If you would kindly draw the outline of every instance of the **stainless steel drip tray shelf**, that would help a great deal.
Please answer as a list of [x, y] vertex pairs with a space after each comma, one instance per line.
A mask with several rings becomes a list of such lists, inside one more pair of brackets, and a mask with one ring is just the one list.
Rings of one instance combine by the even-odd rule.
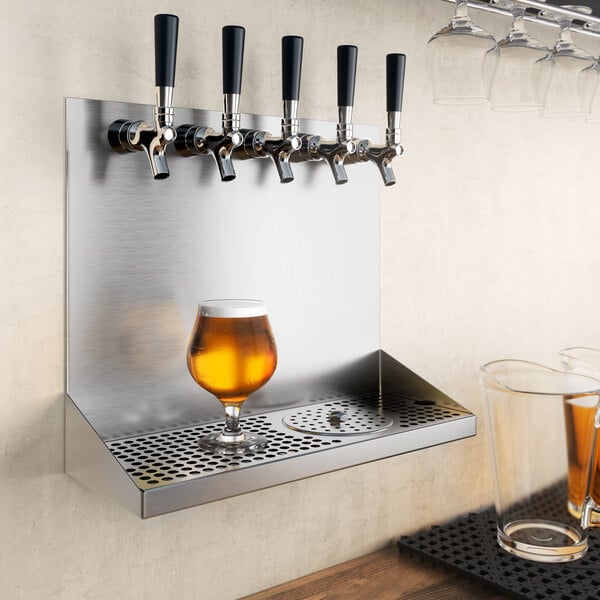
[[[222, 421], [104, 442], [97, 437], [94, 473], [88, 467], [85, 481], [75, 463], [83, 452], [88, 458], [92, 447], [89, 438], [93, 431], [87, 431], [86, 441], [80, 436], [86, 425], [75, 405], [68, 401], [67, 416], [71, 429], [78, 429], [81, 448], [73, 448], [67, 454], [71, 462], [67, 471], [78, 473], [78, 478], [88, 485], [106, 493], [115, 496], [115, 485], [119, 486], [118, 498], [142, 517], [150, 517], [248, 492], [474, 435], [475, 431], [475, 417], [455, 404], [445, 405], [426, 400], [408, 398], [392, 392], [380, 397], [375, 395], [331, 399], [306, 406], [243, 417], [244, 429], [267, 436], [271, 442], [263, 451], [242, 455], [217, 455], [201, 450], [196, 443], [199, 437], [222, 428]], [[109, 474], [109, 470], [120, 470], [119, 478]]]

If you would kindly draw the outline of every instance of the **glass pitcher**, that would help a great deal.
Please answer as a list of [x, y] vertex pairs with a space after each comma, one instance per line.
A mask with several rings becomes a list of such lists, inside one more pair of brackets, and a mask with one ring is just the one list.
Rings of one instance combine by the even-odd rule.
[[576, 347], [571, 347], [561, 350], [558, 354], [559, 358], [568, 370], [572, 370], [584, 375], [588, 375], [595, 378], [600, 378], [600, 350], [589, 347], [578, 346]]
[[[595, 452], [597, 430], [600, 425], [600, 380], [571, 372], [561, 372], [535, 363], [518, 360], [498, 360], [481, 366], [481, 378], [496, 484], [497, 540], [501, 547], [514, 555], [540, 562], [565, 562], [575, 560], [584, 555], [588, 546], [587, 530], [598, 507], [591, 498], [590, 489], [593, 473], [596, 469]], [[581, 498], [580, 518], [574, 517], [567, 509], [567, 486], [573, 487]], [[581, 421], [589, 435], [573, 435], [577, 422]]]

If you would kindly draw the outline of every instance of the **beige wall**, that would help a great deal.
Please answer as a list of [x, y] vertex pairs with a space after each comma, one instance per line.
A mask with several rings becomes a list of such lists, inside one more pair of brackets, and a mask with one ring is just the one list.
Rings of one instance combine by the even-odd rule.
[[[582, 123], [552, 123], [534, 117], [492, 114], [486, 106], [466, 109], [438, 108], [431, 103], [421, 54], [429, 35], [448, 20], [452, 6], [436, 0], [258, 0], [206, 2], [144, 0], [88, 2], [69, 0], [15, 2], [1, 1], [1, 99], [4, 124], [0, 178], [0, 391], [0, 597], [10, 599], [80, 600], [102, 598], [232, 599], [387, 545], [403, 534], [486, 504], [492, 496], [483, 423], [478, 437], [144, 521], [63, 474], [64, 262], [65, 210], [64, 97], [71, 96], [150, 103], [153, 99], [152, 17], [155, 12], [176, 12], [181, 18], [176, 105], [220, 110], [220, 27], [231, 22], [248, 28], [242, 106], [245, 112], [276, 114], [279, 110], [279, 37], [292, 32], [306, 37], [300, 116], [335, 120], [335, 47], [342, 42], [360, 46], [355, 122], [384, 123], [383, 56], [393, 50], [409, 55], [403, 125], [406, 156], [396, 164], [398, 184], [382, 192], [382, 308], [384, 348], [480, 416], [476, 368], [481, 362], [508, 355], [551, 361], [555, 350], [570, 344], [600, 345], [600, 271], [597, 155], [600, 128]], [[500, 35], [505, 21], [483, 16], [478, 20]], [[536, 30], [549, 42], [553, 32]], [[597, 54], [599, 44], [583, 41]]]

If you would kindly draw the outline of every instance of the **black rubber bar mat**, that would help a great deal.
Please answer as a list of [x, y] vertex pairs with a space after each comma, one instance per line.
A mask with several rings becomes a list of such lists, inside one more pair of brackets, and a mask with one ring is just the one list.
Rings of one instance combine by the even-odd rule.
[[[479, 513], [475, 513], [445, 525], [433, 527], [429, 530], [412, 536], [402, 537], [398, 543], [400, 551], [425, 559], [492, 587], [506, 595], [521, 600], [600, 600], [600, 529], [590, 529], [589, 548], [583, 558], [573, 562], [557, 564], [539, 563], [518, 558], [501, 549], [496, 543], [496, 516], [493, 508]], [[555, 490], [544, 496], [549, 505], [565, 507], [564, 495]]]

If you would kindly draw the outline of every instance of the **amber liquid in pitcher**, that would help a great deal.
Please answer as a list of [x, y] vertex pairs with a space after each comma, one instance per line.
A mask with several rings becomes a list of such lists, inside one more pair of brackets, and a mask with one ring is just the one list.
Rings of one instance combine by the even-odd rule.
[[[597, 396], [566, 396], [564, 406], [568, 453], [568, 507], [571, 514], [579, 519], [585, 498], [590, 470], [590, 457], [592, 449], [597, 400]], [[591, 497], [596, 501], [600, 499], [600, 477], [598, 471], [599, 445], [592, 460], [591, 471], [592, 482], [590, 488]]]
[[267, 315], [247, 317], [217, 317], [198, 315], [188, 347], [187, 360], [188, 368], [194, 380], [202, 387], [217, 397], [222, 403], [241, 405], [251, 393], [263, 386], [272, 376], [277, 365], [277, 352]]

